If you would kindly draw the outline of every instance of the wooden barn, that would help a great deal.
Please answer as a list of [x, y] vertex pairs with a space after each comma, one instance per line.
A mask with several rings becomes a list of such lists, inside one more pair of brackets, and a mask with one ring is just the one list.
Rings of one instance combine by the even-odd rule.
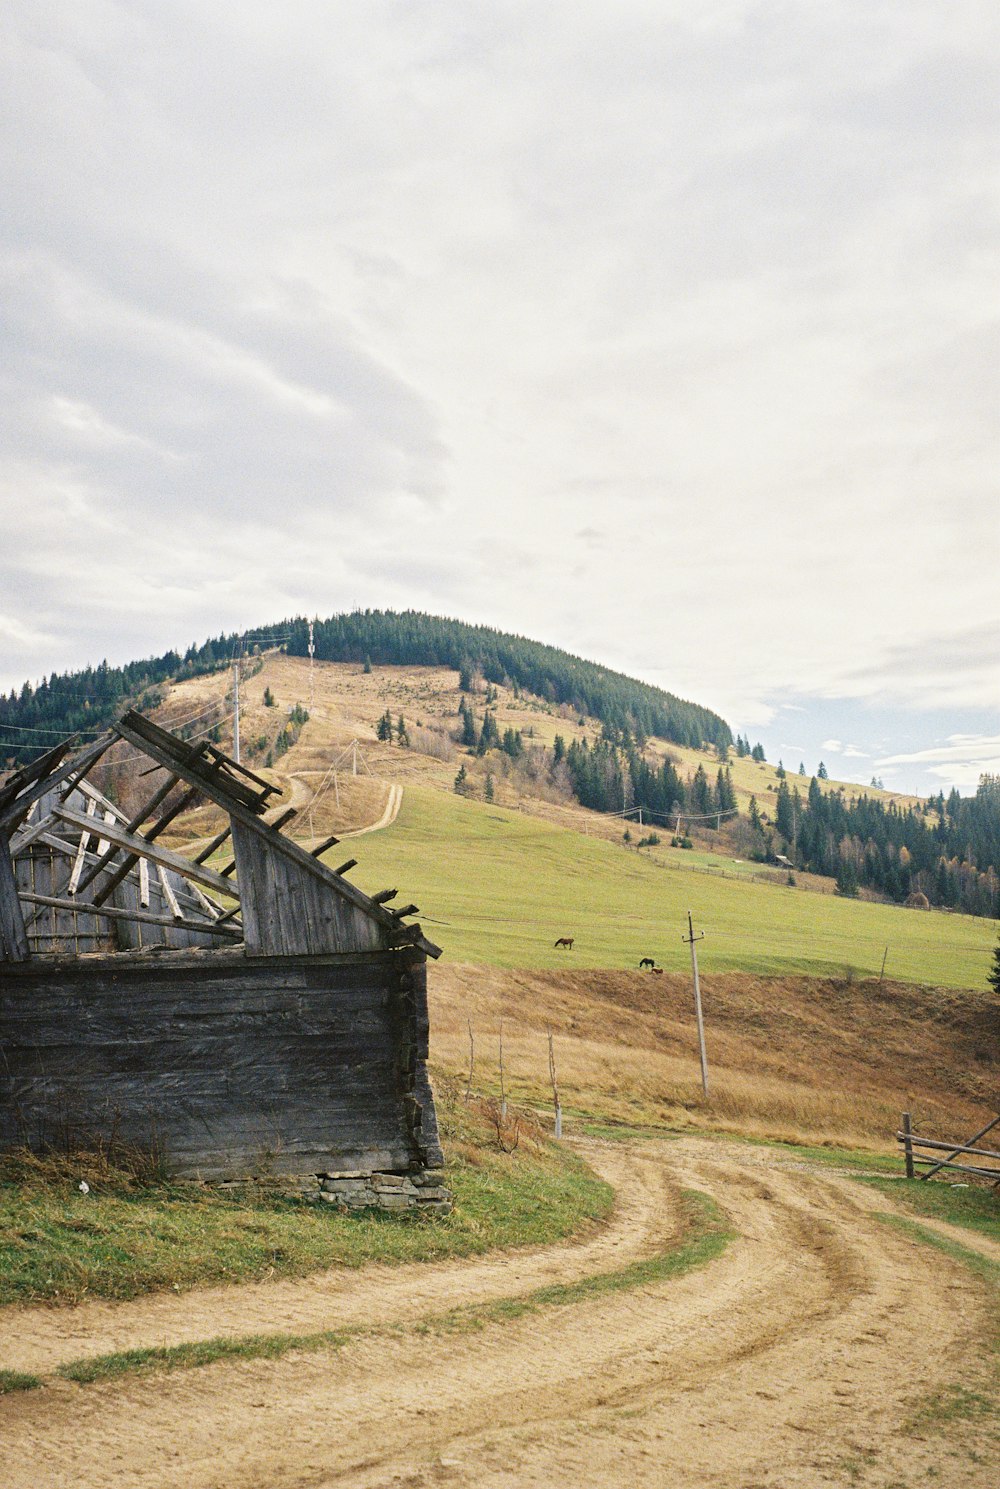
[[[0, 785], [0, 1148], [85, 1148], [114, 1142], [156, 1152], [170, 1174], [229, 1179], [264, 1173], [316, 1176], [330, 1198], [401, 1205], [407, 1196], [441, 1202], [435, 1171], [443, 1164], [426, 1064], [428, 1033], [426, 961], [440, 954], [411, 919], [417, 907], [390, 908], [394, 890], [368, 897], [345, 878], [353, 859], [332, 870], [318, 858], [335, 840], [310, 853], [281, 832], [290, 815], [264, 820], [274, 787], [207, 742], [188, 743], [133, 711], [82, 754], [63, 744]], [[140, 758], [149, 794], [129, 816], [93, 787], [87, 776], [111, 747], [122, 740]], [[191, 859], [157, 842], [177, 815], [201, 802], [220, 808], [226, 824]]]

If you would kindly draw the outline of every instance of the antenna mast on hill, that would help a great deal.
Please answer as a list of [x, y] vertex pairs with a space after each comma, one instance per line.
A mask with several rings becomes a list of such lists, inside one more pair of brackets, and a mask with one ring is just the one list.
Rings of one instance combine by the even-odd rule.
[[239, 650], [234, 652], [233, 662], [234, 672], [233, 690], [234, 708], [233, 720], [234, 744], [233, 757], [236, 763], [240, 763], [240, 730], [239, 707]]
[[309, 709], [311, 715], [314, 710], [314, 655], [315, 651], [314, 638], [314, 620], [308, 622], [309, 630], [308, 653], [310, 663], [309, 668]]

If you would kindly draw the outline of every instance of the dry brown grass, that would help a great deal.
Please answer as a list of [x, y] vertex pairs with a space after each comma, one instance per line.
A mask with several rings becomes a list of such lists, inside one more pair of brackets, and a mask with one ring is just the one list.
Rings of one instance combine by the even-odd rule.
[[431, 972], [432, 1056], [437, 1068], [459, 1076], [468, 1066], [468, 1020], [476, 1034], [476, 1088], [496, 1089], [496, 1030], [503, 1015], [505, 1062], [510, 1089], [519, 1101], [548, 1102], [546, 1029], [554, 1030], [563, 1107], [619, 1121], [707, 1127], [790, 1141], [893, 1148], [900, 1112], [909, 1108], [919, 1123], [949, 1132], [972, 1131], [995, 1107], [998, 1092], [993, 1060], [1000, 1041], [1000, 1015], [985, 994], [914, 988], [899, 984], [810, 978], [761, 979], [740, 973], [702, 978], [711, 1082], [708, 1102], [702, 1098], [690, 980], [684, 976], [601, 971], [567, 972], [517, 971], [440, 964]]

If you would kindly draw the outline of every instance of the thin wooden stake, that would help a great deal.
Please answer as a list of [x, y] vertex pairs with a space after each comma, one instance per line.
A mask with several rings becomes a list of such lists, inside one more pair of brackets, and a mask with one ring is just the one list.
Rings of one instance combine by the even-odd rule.
[[501, 1104], [500, 1109], [501, 1120], [506, 1120], [507, 1110], [504, 1075], [503, 1048], [503, 1021], [501, 1018], [499, 1028], [499, 1073]]
[[468, 1024], [470, 1054], [469, 1057], [469, 1069], [465, 1099], [467, 1102], [471, 1099], [473, 1079], [475, 1051], [474, 1050], [474, 1036], [470, 1018]]
[[883, 978], [886, 962], [888, 950], [888, 945], [885, 948], [879, 979], [879, 984], [881, 985]]
[[554, 1052], [553, 1034], [549, 1029], [548, 1037], [549, 1071], [553, 1092], [555, 1115], [555, 1124], [554, 1135], [556, 1139], [562, 1139], [562, 1124], [561, 1109], [558, 1090]]

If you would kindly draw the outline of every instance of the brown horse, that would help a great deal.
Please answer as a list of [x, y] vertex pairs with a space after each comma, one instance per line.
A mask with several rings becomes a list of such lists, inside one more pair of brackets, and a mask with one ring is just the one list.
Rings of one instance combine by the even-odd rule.
[[570, 937], [560, 937], [555, 941], [554, 946], [556, 949], [563, 948], [571, 950], [573, 948], [574, 938]]

